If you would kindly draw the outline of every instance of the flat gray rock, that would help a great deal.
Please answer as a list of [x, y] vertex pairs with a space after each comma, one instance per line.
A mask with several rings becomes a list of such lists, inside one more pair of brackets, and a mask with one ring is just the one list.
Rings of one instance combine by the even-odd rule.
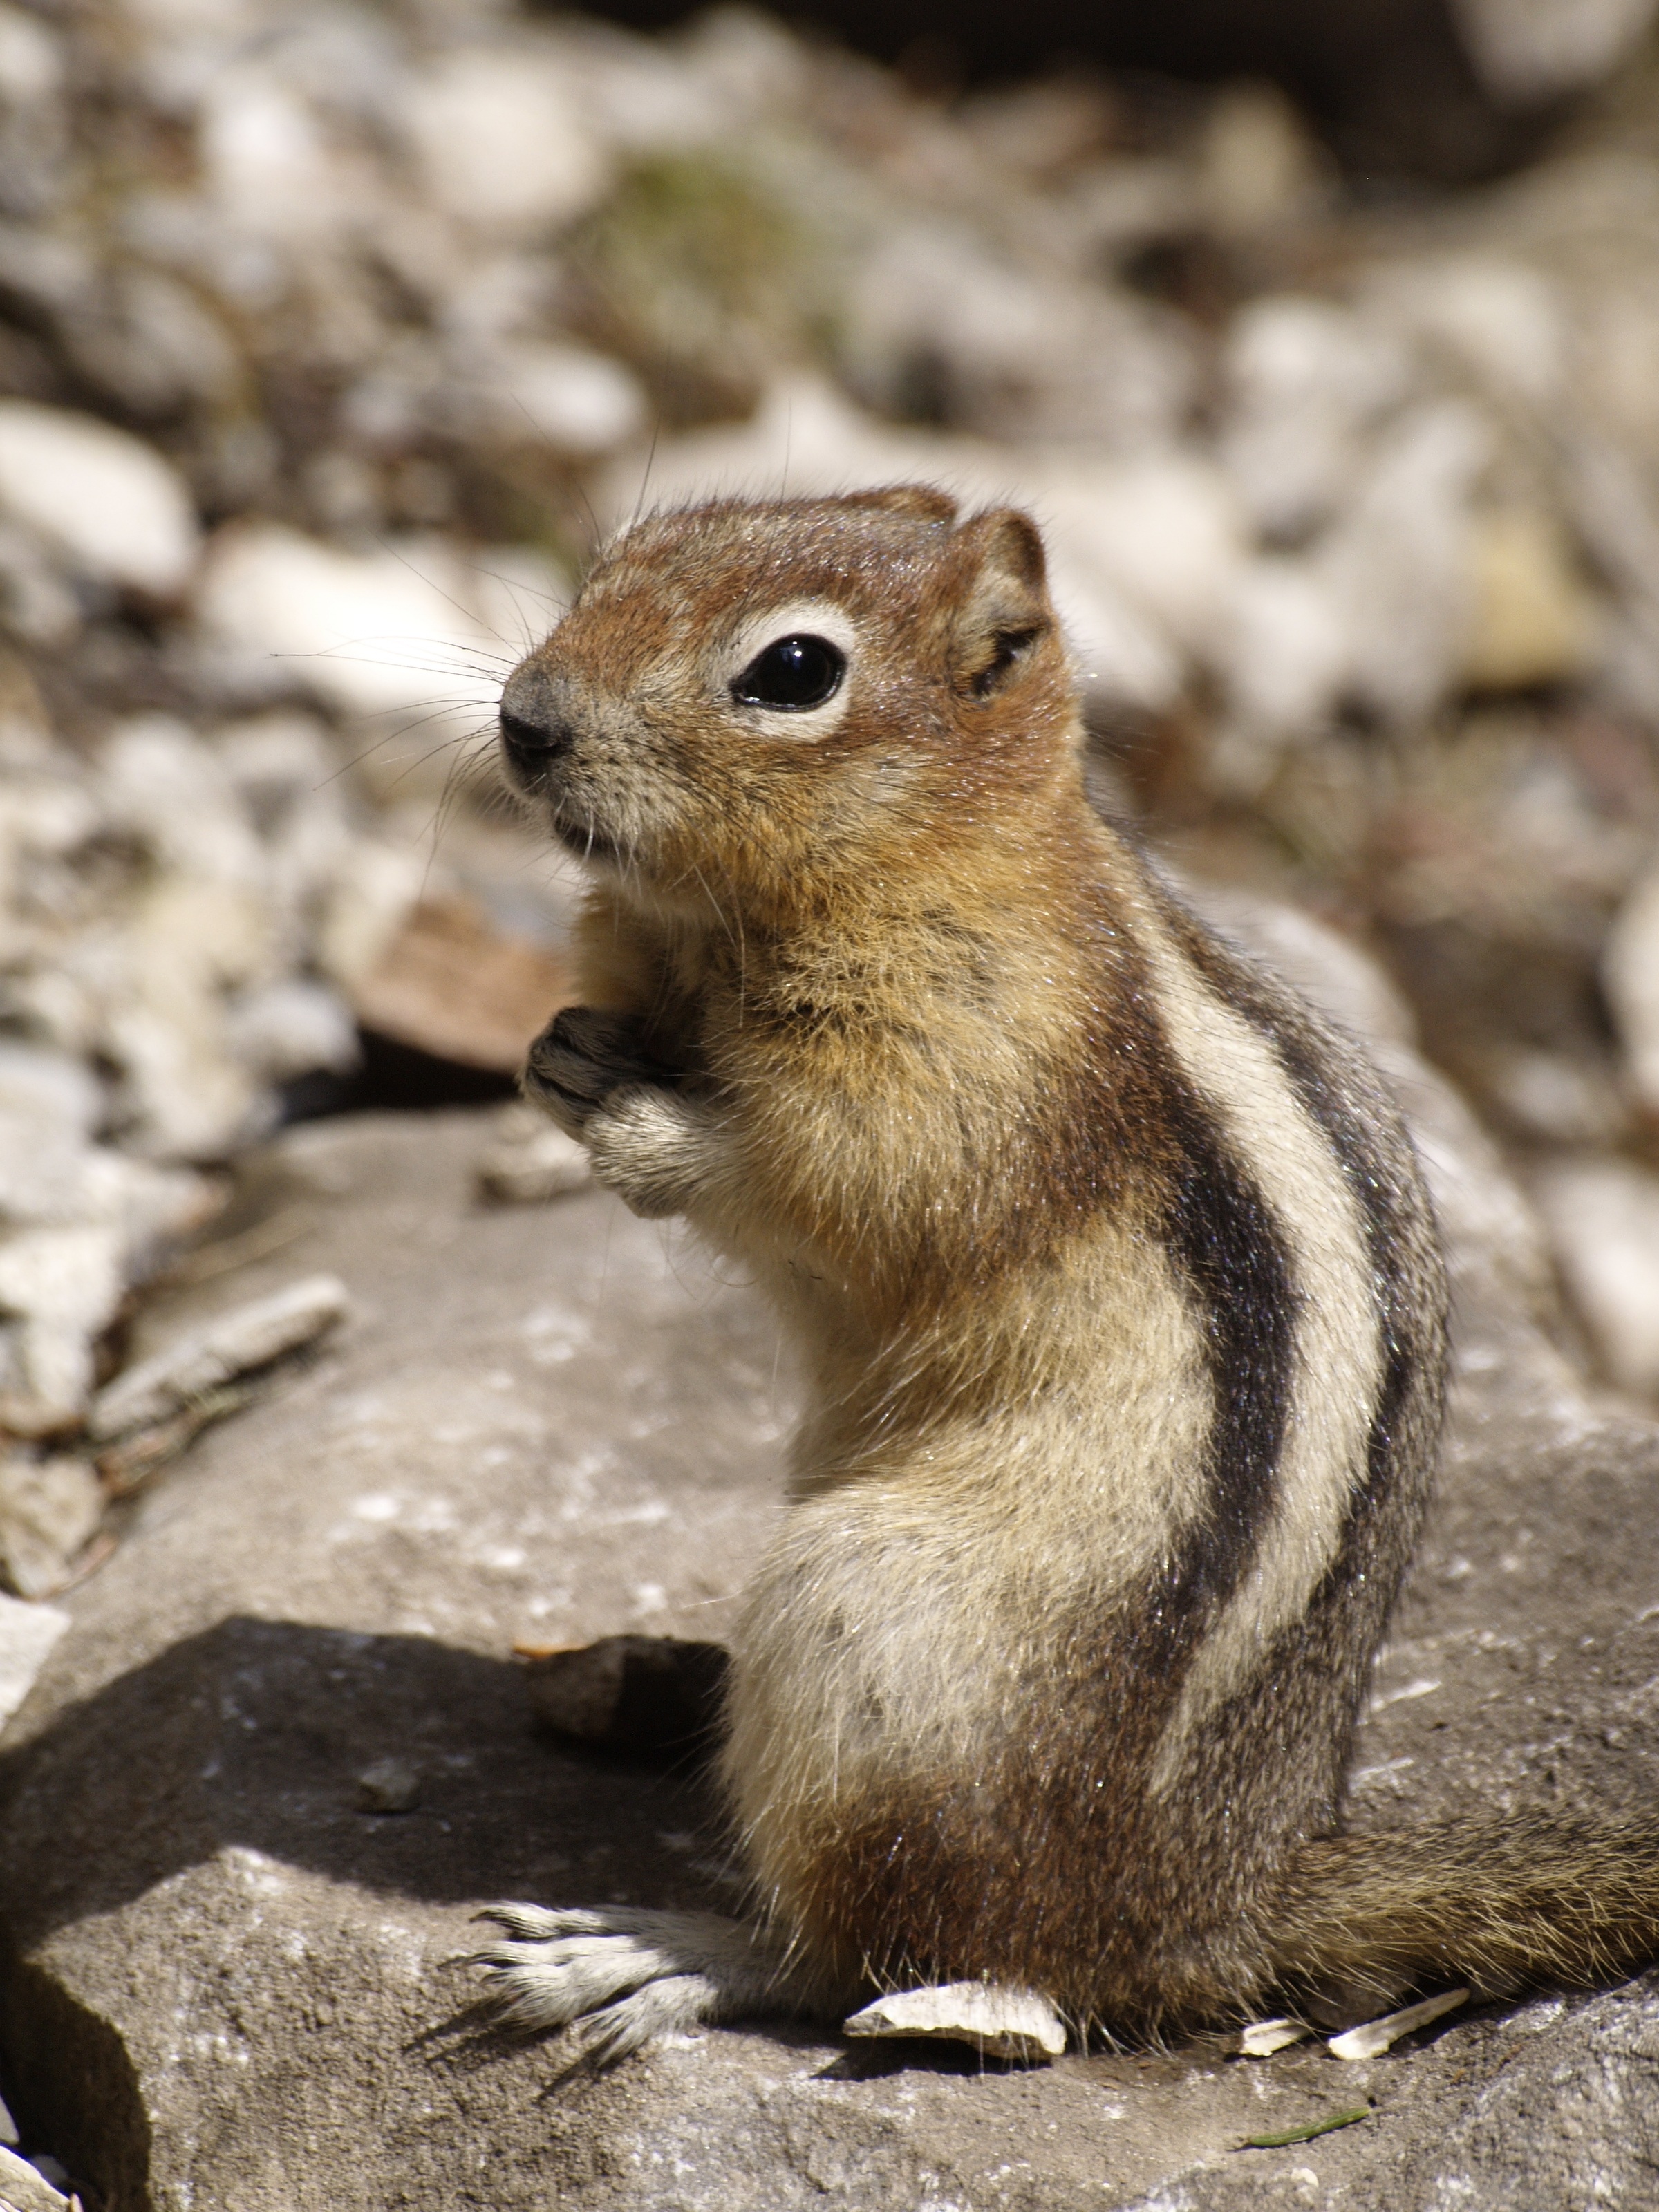
[[[343, 1279], [353, 1314], [336, 1337], [156, 1480], [106, 1566], [62, 1601], [72, 1618], [7, 1735], [0, 1845], [0, 2045], [26, 2146], [52, 2150], [116, 2212], [442, 2212], [564, 2206], [635, 2211], [1220, 2212], [1278, 2205], [1423, 2212], [1553, 2212], [1649, 2201], [1659, 2153], [1659, 1976], [1615, 1992], [1456, 2013], [1378, 2059], [1344, 2065], [1314, 2041], [1254, 2061], [1212, 2049], [1076, 2058], [1030, 2074], [910, 2044], [845, 2046], [830, 2033], [760, 2027], [673, 2039], [604, 2077], [550, 2089], [551, 2053], [484, 2032], [454, 1956], [476, 1941], [470, 1914], [499, 1897], [730, 1907], [733, 1887], [698, 1779], [552, 1743], [533, 1732], [514, 1643], [553, 1646], [623, 1632], [716, 1640], [771, 1519], [788, 1401], [765, 1316], [672, 1231], [638, 1223], [598, 1192], [517, 1211], [475, 1206], [469, 1174], [489, 1124], [459, 1115], [338, 1122], [296, 1131], [250, 1168], [236, 1226], [266, 1221], [269, 1253], [147, 1313], [135, 1357], [219, 1310], [321, 1270]], [[1354, 1777], [1356, 1818], [1383, 1828], [1454, 1808], [1583, 1799], [1652, 1808], [1659, 1744], [1659, 1427], [1585, 1393], [1558, 1342], [1548, 1267], [1529, 1218], [1461, 1107], [1392, 1043], [1454, 1248], [1460, 1313], [1456, 1408], [1437, 1512], [1379, 1678]], [[1387, 1012], [1294, 933], [1276, 949], [1384, 1036]], [[1316, 2140], [1266, 2151], [1236, 2145], [1364, 2106], [1370, 2118]], [[407, 1811], [370, 1811], [363, 1776], [392, 1762]]]

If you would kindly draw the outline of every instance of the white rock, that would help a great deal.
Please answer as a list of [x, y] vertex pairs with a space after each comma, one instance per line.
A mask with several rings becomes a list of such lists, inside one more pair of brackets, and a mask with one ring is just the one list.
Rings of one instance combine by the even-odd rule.
[[1282, 745], [1315, 734], [1329, 723], [1349, 671], [1348, 643], [1340, 601], [1319, 565], [1302, 556], [1263, 555], [1239, 563], [1203, 657], [1221, 681], [1226, 705], [1225, 723], [1217, 739], [1218, 758], [1233, 787], [1247, 792], [1269, 772]]
[[1405, 725], [1421, 719], [1445, 696], [1459, 669], [1471, 623], [1474, 584], [1468, 503], [1473, 485], [1490, 455], [1492, 442], [1486, 422], [1472, 405], [1455, 401], [1425, 403], [1407, 411], [1382, 439], [1358, 495], [1319, 552], [1320, 566], [1339, 604], [1347, 644], [1351, 688], [1357, 697], [1389, 722]]
[[[0, 1594], [0, 1724], [9, 1719], [23, 1701], [56, 1642], [70, 1625], [70, 1615], [49, 1605], [25, 1602]], [[6, 2178], [10, 2170], [3, 2162], [9, 2153], [0, 2153], [0, 2192], [9, 2185]]]
[[523, 52], [473, 47], [454, 50], [410, 87], [401, 112], [428, 193], [444, 211], [485, 229], [536, 229], [565, 223], [596, 203], [610, 181], [611, 162], [580, 107], [567, 75], [550, 58]]
[[1329, 2039], [1328, 2048], [1333, 2056], [1345, 2061], [1356, 2062], [1380, 2056], [1404, 2036], [1426, 2026], [1468, 2001], [1471, 1992], [1468, 1988], [1460, 1988], [1435, 1996]]
[[421, 896], [427, 871], [418, 853], [375, 840], [358, 839], [351, 846], [349, 865], [340, 869], [319, 919], [315, 949], [319, 966], [330, 979], [348, 993], [371, 974], [392, 945]]
[[85, 1122], [70, 1111], [55, 1119], [40, 1099], [4, 1086], [4, 1052], [0, 1050], [0, 1227], [67, 1227], [92, 1223], [119, 1228], [125, 1239], [128, 1269], [141, 1266], [156, 1240], [181, 1233], [200, 1218], [208, 1202], [208, 1188], [201, 1178], [185, 1170], [163, 1169], [88, 1142]]
[[1197, 189], [1208, 224], [1224, 236], [1243, 238], [1281, 226], [1307, 213], [1323, 197], [1320, 159], [1291, 100], [1273, 85], [1247, 82], [1225, 87], [1215, 99], [1199, 140]]
[[964, 2041], [989, 2057], [1031, 2062], [1060, 2056], [1066, 2046], [1066, 2029], [1048, 2002], [1033, 1991], [977, 1982], [916, 1988], [884, 1996], [842, 2021], [843, 2033], [853, 2037], [920, 2037]]
[[1207, 642], [1245, 556], [1240, 508], [1224, 477], [1205, 460], [1172, 449], [1126, 463], [1090, 465], [1076, 464], [1030, 477], [1033, 496], [1060, 563], [1077, 562], [1139, 606], [1186, 651], [1196, 652]]
[[62, 1053], [45, 1049], [9, 1038], [0, 1038], [0, 1113], [27, 1116], [44, 1139], [49, 1131], [78, 1146], [89, 1139], [102, 1114], [101, 1086], [82, 1061]]
[[1619, 1386], [1644, 1395], [1659, 1396], [1659, 1177], [1621, 1159], [1602, 1158], [1552, 1168], [1540, 1177], [1534, 1189], [1568, 1291], [1607, 1374]]
[[70, 2212], [71, 2200], [49, 2182], [35, 2164], [0, 2148], [0, 2206], [6, 2212]]
[[233, 1057], [260, 1082], [282, 1082], [317, 1069], [344, 1073], [356, 1066], [361, 1054], [354, 1016], [339, 994], [325, 985], [301, 978], [288, 978], [243, 997], [227, 1010], [227, 1044]]
[[640, 381], [620, 362], [583, 348], [525, 343], [505, 351], [486, 392], [494, 428], [501, 437], [522, 440], [527, 434], [568, 453], [585, 456], [611, 452], [639, 432], [647, 419], [647, 404]]
[[1292, 295], [1262, 298], [1242, 308], [1229, 327], [1221, 354], [1227, 408], [1219, 448], [1222, 457], [1256, 526], [1272, 537], [1295, 537], [1328, 520], [1352, 486], [1369, 429], [1409, 390], [1413, 372], [1407, 350], [1389, 329], [1326, 301]]
[[193, 507], [184, 481], [167, 461], [137, 438], [92, 417], [16, 399], [0, 400], [0, 510], [40, 532], [76, 566], [91, 576], [166, 599], [182, 590], [196, 565], [200, 541]]
[[88, 1462], [63, 1454], [37, 1461], [15, 1452], [0, 1461], [0, 1558], [11, 1588], [21, 1597], [34, 1599], [51, 1595], [64, 1586], [74, 1561], [96, 1530], [104, 1509], [104, 1491]]
[[1603, 951], [1602, 973], [1604, 985], [1636, 1091], [1650, 1110], [1659, 1114], [1659, 866], [1653, 867], [1639, 880], [1625, 902], [1611, 929]]
[[1558, 395], [1566, 370], [1569, 348], [1565, 310], [1559, 290], [1545, 275], [1522, 262], [1490, 256], [1462, 254], [1413, 259], [1385, 270], [1366, 285], [1365, 298], [1385, 324], [1454, 361], [1498, 393], [1519, 397], [1533, 406], [1546, 406]]
[[210, 547], [198, 599], [199, 618], [212, 638], [262, 672], [278, 656], [288, 673], [344, 713], [373, 717], [388, 735], [362, 763], [365, 773], [390, 783], [430, 760], [432, 786], [441, 788], [454, 742], [490, 726], [501, 682], [520, 653], [478, 611], [478, 577], [442, 539], [417, 538], [366, 553], [349, 553], [276, 524], [253, 523], [228, 527]]
[[143, 1001], [109, 1011], [104, 1025], [104, 1046], [121, 1070], [120, 1099], [124, 1113], [123, 1141], [154, 1161], [209, 1164], [222, 1160], [270, 1127], [270, 1111], [248, 1073], [230, 1055], [222, 1009], [204, 997], [190, 1005], [180, 993], [166, 1008]]
[[1097, 286], [1083, 286], [992, 247], [966, 222], [936, 218], [890, 224], [860, 258], [842, 308], [842, 343], [854, 381], [878, 404], [898, 412], [921, 376], [935, 387], [947, 418], [977, 434], [1009, 440], [1018, 447], [1044, 440], [1085, 441], [1125, 455], [1169, 444], [1176, 435], [1196, 387], [1194, 360], [1174, 327], [1151, 316], [1139, 303]]
[[173, 870], [225, 883], [257, 885], [263, 872], [260, 847], [222, 761], [183, 722], [159, 713], [133, 718], [115, 726], [100, 757], [100, 795], [107, 823], [142, 840], [156, 858]]
[[341, 764], [323, 726], [313, 715], [291, 709], [274, 709], [217, 727], [211, 734], [210, 749], [244, 806], [264, 830], [272, 814], [313, 794], [337, 778]]
[[9, 101], [20, 105], [53, 100], [63, 87], [65, 63], [59, 46], [46, 25], [15, 6], [0, 6], [0, 91]]
[[544, 1115], [527, 1104], [515, 1103], [501, 1109], [494, 1137], [479, 1158], [476, 1173], [482, 1194], [502, 1203], [540, 1203], [591, 1186], [592, 1167], [586, 1148], [550, 1123]]
[[[79, 1416], [93, 1382], [92, 1341], [114, 1317], [125, 1286], [125, 1239], [120, 1229], [106, 1224], [24, 1230], [0, 1242], [0, 1313], [10, 1314], [21, 1325], [15, 1334], [22, 1393], [39, 1412], [32, 1426], [45, 1428], [54, 1417], [66, 1423]], [[8, 1425], [21, 1425], [9, 1409]]]
[[90, 1148], [83, 1158], [80, 1217], [88, 1223], [107, 1224], [119, 1229], [124, 1241], [125, 1267], [130, 1282], [144, 1279], [170, 1246], [203, 1225], [220, 1208], [223, 1188], [186, 1168], [163, 1166], [100, 1146]]
[[1603, 1069], [1573, 1052], [1516, 1048], [1492, 1054], [1483, 1068], [1484, 1085], [1501, 1107], [1504, 1115], [1525, 1134], [1558, 1146], [1607, 1148], [1617, 1144], [1628, 1116], [1616, 1085]]
[[1490, 92], [1518, 106], [1531, 105], [1597, 82], [1634, 47], [1654, 19], [1654, 0], [1452, 0], [1452, 14], [1479, 73]]
[[0, 519], [0, 602], [8, 629], [27, 642], [39, 646], [61, 647], [76, 635], [82, 625], [83, 611], [58, 555], [37, 531]]
[[732, 125], [729, 89], [714, 81], [712, 72], [687, 66], [684, 51], [652, 40], [623, 37], [609, 24], [602, 42], [582, 37], [562, 46], [571, 83], [579, 87], [582, 106], [603, 143], [635, 155], [678, 152], [716, 143]]
[[87, 842], [100, 826], [100, 811], [82, 777], [75, 782], [57, 773], [31, 774], [22, 763], [0, 765], [0, 912], [16, 902], [20, 864], [28, 858], [61, 859]]
[[109, 1440], [164, 1421], [241, 1374], [265, 1365], [336, 1327], [349, 1311], [349, 1296], [337, 1277], [318, 1275], [303, 1279], [266, 1297], [246, 1303], [185, 1334], [109, 1384], [98, 1396], [88, 1423], [89, 1433], [99, 1441]]
[[257, 886], [207, 875], [163, 874], [143, 890], [107, 945], [102, 1045], [122, 1072], [118, 1105], [125, 1145], [153, 1158], [192, 1161], [219, 1159], [258, 1130], [264, 1107], [247, 1072], [232, 1057], [228, 1029], [228, 994], [268, 979], [276, 949], [270, 913]]
[[409, 1760], [389, 1755], [373, 1761], [356, 1776], [358, 1810], [378, 1814], [401, 1814], [413, 1810], [419, 1803], [422, 1781], [419, 1769]]
[[245, 66], [222, 71], [205, 88], [198, 124], [198, 146], [204, 184], [226, 219], [239, 229], [289, 236], [312, 234], [331, 228], [342, 215], [340, 180], [313, 111], [293, 90], [258, 67]]

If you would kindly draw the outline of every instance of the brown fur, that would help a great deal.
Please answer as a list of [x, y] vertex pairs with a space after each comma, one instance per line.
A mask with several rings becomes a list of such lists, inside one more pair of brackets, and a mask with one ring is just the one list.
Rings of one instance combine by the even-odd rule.
[[[1600, 1971], [1647, 1954], [1659, 1924], [1659, 1853], [1625, 1838], [1560, 1844], [1623, 1931], [1528, 1876], [1509, 1921], [1480, 1899], [1480, 1849], [1424, 1839], [1400, 1856], [1333, 1835], [1355, 1711], [1421, 1515], [1439, 1416], [1443, 1290], [1425, 1202], [1397, 1116], [1354, 1049], [1195, 922], [1084, 796], [1075, 692], [1032, 525], [1011, 512], [959, 519], [942, 494], [906, 487], [840, 501], [715, 505], [641, 523], [600, 562], [566, 620], [509, 682], [502, 710], [515, 775], [565, 843], [598, 863], [579, 948], [592, 1015], [556, 1023], [532, 1054], [529, 1088], [590, 1143], [599, 1172], [641, 1212], [681, 1212], [772, 1293], [800, 1351], [808, 1394], [785, 1528], [756, 1581], [737, 1651], [726, 1776], [763, 1905], [814, 2000], [844, 2006], [871, 1984], [988, 1979], [1036, 1989], [1073, 2020], [1131, 2032], [1248, 2010], [1277, 1984]], [[842, 691], [809, 714], [746, 708], [732, 684], [749, 653], [793, 630], [838, 640], [850, 658]]]

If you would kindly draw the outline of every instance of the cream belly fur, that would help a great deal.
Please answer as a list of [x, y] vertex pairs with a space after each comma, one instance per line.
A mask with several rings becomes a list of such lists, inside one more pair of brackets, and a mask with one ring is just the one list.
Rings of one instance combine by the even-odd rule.
[[509, 776], [593, 879], [579, 947], [586, 1004], [560, 1014], [531, 1050], [526, 1091], [588, 1147], [597, 1176], [641, 1214], [681, 1214], [770, 1295], [799, 1352], [805, 1395], [782, 1527], [745, 1596], [720, 1777], [753, 1885], [750, 1917], [507, 1905], [483, 1961], [504, 2012], [526, 2027], [570, 2027], [570, 2055], [616, 2057], [662, 2028], [769, 2011], [838, 2016], [890, 1990], [859, 2028], [921, 2019], [999, 2050], [1054, 2051], [1064, 2034], [1157, 2035], [1289, 2003], [1392, 1998], [1414, 1984], [1595, 1978], [1659, 1951], [1659, 1847], [1650, 1832], [1562, 1829], [1543, 1816], [1376, 1838], [1343, 1833], [1340, 1793], [1355, 1714], [1424, 1510], [1441, 1415], [1444, 1287], [1431, 1219], [1400, 1119], [1355, 1047], [1193, 918], [1083, 790], [1078, 702], [1033, 525], [1009, 511], [969, 516], [925, 486], [832, 500], [722, 504], [647, 518], [601, 558], [567, 617], [505, 687], [501, 727]]

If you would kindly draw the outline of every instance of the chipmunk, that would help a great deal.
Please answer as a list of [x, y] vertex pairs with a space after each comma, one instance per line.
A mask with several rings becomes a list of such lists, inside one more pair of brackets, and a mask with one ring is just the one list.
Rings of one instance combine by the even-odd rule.
[[511, 2016], [613, 2058], [660, 2029], [773, 2011], [836, 2018], [881, 1991], [933, 1990], [933, 2017], [973, 2038], [988, 2016], [1041, 2020], [1035, 2041], [1160, 2036], [1339, 1990], [1352, 2012], [1450, 1978], [1495, 1995], [1537, 1979], [1600, 1979], [1659, 1952], [1659, 1847], [1652, 1838], [1529, 1820], [1344, 1835], [1338, 1822], [1355, 1715], [1423, 1514], [1442, 1417], [1445, 1291], [1433, 1220], [1401, 1119], [1356, 1047], [1198, 921], [1084, 789], [1079, 705], [1035, 525], [1014, 510], [963, 514], [942, 491], [905, 486], [841, 498], [706, 505], [640, 521], [599, 560], [568, 613], [504, 687], [500, 730], [510, 778], [592, 874], [578, 953], [587, 1004], [561, 1013], [532, 1049], [524, 1084], [635, 1213], [682, 1216], [769, 1293], [798, 1350], [806, 1387], [784, 1520], [748, 1591], [734, 1646], [720, 1778], [754, 1883], [755, 1917], [503, 1905], [484, 1962]]

